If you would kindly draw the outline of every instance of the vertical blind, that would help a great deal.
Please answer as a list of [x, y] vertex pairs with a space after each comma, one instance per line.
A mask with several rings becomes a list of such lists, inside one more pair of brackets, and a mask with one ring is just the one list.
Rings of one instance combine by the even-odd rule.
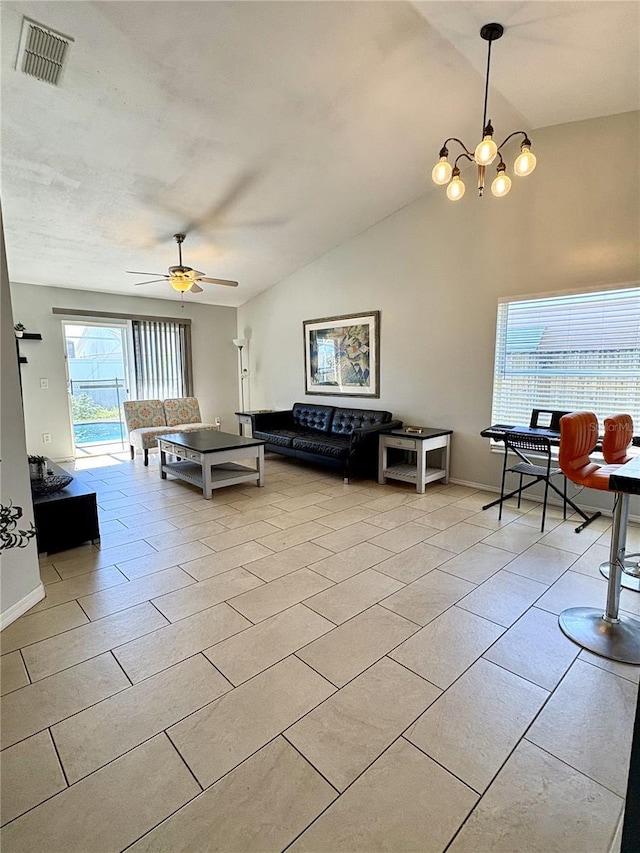
[[573, 411], [586, 410], [594, 412], [602, 423], [604, 417], [621, 412], [631, 414], [637, 431], [640, 427], [640, 286], [622, 289], [519, 301], [503, 301], [498, 307], [492, 417], [492, 423], [528, 424], [532, 408]]
[[136, 384], [136, 392], [138, 399], [162, 399], [187, 396], [192, 394], [190, 325], [176, 322], [145, 320], [132, 320]]

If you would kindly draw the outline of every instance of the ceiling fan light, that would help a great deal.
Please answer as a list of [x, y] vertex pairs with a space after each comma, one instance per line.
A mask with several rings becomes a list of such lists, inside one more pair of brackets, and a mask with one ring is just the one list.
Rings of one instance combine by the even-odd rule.
[[521, 176], [529, 175], [536, 168], [537, 159], [534, 154], [530, 151], [530, 145], [525, 142], [521, 147], [521, 152], [516, 159], [514, 163], [514, 171], [516, 175]]
[[172, 275], [169, 280], [172, 288], [177, 291], [183, 293], [189, 290], [192, 286], [194, 282], [188, 276], [176, 275]]

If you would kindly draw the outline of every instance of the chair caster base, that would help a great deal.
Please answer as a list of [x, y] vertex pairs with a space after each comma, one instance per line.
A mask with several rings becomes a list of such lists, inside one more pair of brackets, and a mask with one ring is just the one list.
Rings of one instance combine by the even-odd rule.
[[[638, 592], [640, 592], [640, 572], [638, 562], [624, 562], [621, 574], [621, 585], [623, 588]], [[610, 566], [608, 561], [601, 563], [599, 569], [602, 576], [608, 579]]]
[[602, 610], [590, 607], [575, 607], [564, 610], [559, 616], [559, 625], [564, 634], [579, 645], [602, 657], [630, 664], [640, 665], [640, 621], [621, 614], [618, 623], [607, 622], [603, 617]]

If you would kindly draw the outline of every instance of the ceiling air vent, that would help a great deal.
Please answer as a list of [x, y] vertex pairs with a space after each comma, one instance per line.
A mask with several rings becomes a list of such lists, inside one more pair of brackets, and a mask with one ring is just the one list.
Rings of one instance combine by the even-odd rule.
[[59, 84], [69, 46], [73, 39], [67, 37], [31, 20], [24, 18], [16, 66], [17, 69], [30, 76], [55, 85]]

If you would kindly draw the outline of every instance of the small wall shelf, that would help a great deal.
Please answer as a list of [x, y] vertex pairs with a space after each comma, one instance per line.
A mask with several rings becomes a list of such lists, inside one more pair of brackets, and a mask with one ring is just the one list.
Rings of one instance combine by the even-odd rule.
[[20, 350], [20, 341], [32, 340], [36, 340], [41, 341], [43, 336], [39, 333], [33, 333], [23, 332], [21, 336], [16, 336], [16, 349], [18, 360], [19, 365], [25, 364], [29, 363], [26, 357], [21, 355]]

